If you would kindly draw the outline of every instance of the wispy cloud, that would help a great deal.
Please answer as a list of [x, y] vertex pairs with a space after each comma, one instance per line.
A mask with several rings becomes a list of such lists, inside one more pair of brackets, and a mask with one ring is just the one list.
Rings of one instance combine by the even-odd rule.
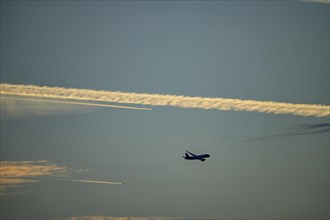
[[0, 95], [1, 119], [26, 117], [35, 116], [39, 116], [54, 115], [66, 113], [75, 113], [88, 112], [92, 110], [90, 107], [80, 108], [78, 106], [65, 104], [59, 104], [48, 102], [32, 101], [28, 99], [23, 98], [19, 98], [8, 96], [9, 97]]
[[56, 100], [44, 99], [31, 99], [27, 98], [9, 97], [3, 97], [6, 99], [29, 101], [38, 102], [43, 102], [61, 104], [75, 105], [88, 106], [98, 107], [117, 108], [129, 109], [138, 110], [153, 110], [150, 108], [143, 108], [127, 106], [113, 105], [108, 104], [92, 103], [85, 102], [69, 101]]
[[317, 124], [306, 124], [296, 125], [291, 128], [290, 131], [281, 133], [263, 136], [255, 138], [248, 139], [245, 141], [260, 141], [275, 138], [289, 136], [309, 135], [313, 134], [328, 133], [330, 132], [330, 123], [321, 123]]
[[10, 190], [14, 188], [18, 188], [25, 184], [31, 183], [35, 183], [39, 182], [38, 178], [43, 177], [56, 177], [61, 178], [69, 176], [72, 170], [66, 166], [57, 165], [46, 160], [41, 160], [39, 161], [0, 161], [0, 195], [6, 195], [11, 194]]
[[326, 105], [310, 104], [297, 104], [278, 102], [265, 101], [247, 100], [236, 99], [218, 98], [196, 97], [169, 95], [156, 94], [136, 93], [118, 92], [97, 90], [56, 87], [52, 87], [28, 85], [0, 84], [1, 90], [0, 95], [11, 95], [31, 97], [37, 97], [76, 100], [97, 101], [117, 103], [135, 104], [157, 106], [166, 106], [184, 108], [213, 109], [225, 111], [231, 110], [236, 111], [248, 111], [277, 114], [289, 114], [303, 116], [322, 117], [326, 117], [330, 116], [330, 106]]
[[[121, 109], [144, 110], [153, 110], [150, 108], [135, 107], [127, 106], [115, 105], [96, 103], [85, 102], [71, 101], [65, 101], [61, 100], [33, 98], [1, 95], [0, 100], [1, 112], [1, 116], [5, 118], [20, 117], [31, 115], [42, 116], [46, 115], [63, 113], [76, 112], [84, 113], [90, 111], [92, 107], [120, 108]], [[82, 110], [81, 106], [85, 107]]]
[[19, 194], [23, 192], [23, 187], [27, 184], [31, 184], [41, 182], [45, 180], [57, 181], [78, 182], [99, 184], [122, 185], [124, 182], [103, 181], [95, 180], [91, 180], [73, 179], [74, 175], [80, 172], [85, 172], [89, 170], [75, 169], [68, 166], [59, 165], [46, 160], [40, 160], [38, 161], [0, 161], [0, 195], [2, 196], [6, 195]]

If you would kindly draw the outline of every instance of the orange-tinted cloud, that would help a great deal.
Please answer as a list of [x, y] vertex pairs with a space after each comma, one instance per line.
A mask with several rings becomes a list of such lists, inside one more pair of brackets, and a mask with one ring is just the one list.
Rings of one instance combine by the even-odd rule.
[[68, 167], [64, 166], [57, 165], [45, 160], [38, 161], [0, 161], [0, 195], [4, 195], [11, 194], [7, 191], [12, 188], [19, 188], [24, 184], [40, 182], [37, 178], [42, 177], [68, 177], [71, 171]]
[[86, 89], [81, 89], [57, 87], [53, 87], [28, 85], [0, 84], [0, 95], [12, 95], [30, 97], [36, 97], [51, 98], [71, 100], [100, 101], [106, 102], [134, 104], [157, 106], [167, 106], [183, 108], [214, 109], [224, 111], [232, 110], [235, 111], [247, 111], [267, 113], [278, 114], [289, 114], [302, 116], [325, 117], [330, 116], [330, 106], [326, 105], [310, 104], [298, 104], [279, 102], [266, 101], [248, 100], [221, 98], [195, 97], [157, 94], [133, 93], [121, 92], [105, 91]]

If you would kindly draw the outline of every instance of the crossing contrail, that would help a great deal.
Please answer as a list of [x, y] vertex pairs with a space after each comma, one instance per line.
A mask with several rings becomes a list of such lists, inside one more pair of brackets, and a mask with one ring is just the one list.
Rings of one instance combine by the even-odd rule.
[[226, 111], [232, 110], [235, 111], [246, 111], [277, 114], [290, 114], [300, 116], [325, 117], [330, 116], [330, 105], [306, 104], [298, 104], [279, 102], [266, 101], [248, 100], [221, 98], [195, 97], [171, 95], [157, 94], [137, 93], [119, 92], [99, 90], [85, 89], [53, 87], [30, 85], [0, 84], [0, 95], [12, 95], [29, 97], [50, 98], [73, 100], [98, 101], [106, 102], [147, 105], [154, 106], [164, 106], [184, 108], [211, 109]]
[[124, 183], [122, 182], [115, 182], [103, 181], [87, 180], [86, 180], [75, 179], [71, 181], [80, 182], [91, 183], [106, 184], [111, 184], [120, 185]]

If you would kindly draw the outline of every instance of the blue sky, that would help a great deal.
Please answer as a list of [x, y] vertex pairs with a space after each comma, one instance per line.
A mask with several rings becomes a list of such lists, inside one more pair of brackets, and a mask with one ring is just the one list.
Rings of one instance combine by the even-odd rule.
[[[1, 161], [31, 162], [30, 166], [41, 164], [54, 168], [69, 170], [65, 177], [53, 174], [27, 175], [22, 178], [40, 181], [5, 189], [11, 193], [1, 197], [1, 218], [67, 218], [75, 216], [107, 216], [203, 218], [233, 219], [238, 218], [329, 219], [329, 131], [324, 132], [312, 126], [324, 124], [327, 130], [330, 123], [328, 117], [307, 117], [246, 112], [223, 111], [152, 106], [153, 111], [104, 108], [13, 100], [10, 106], [1, 97]], [[18, 84], [144, 93], [152, 93], [207, 97], [233, 98], [306, 104], [329, 105], [329, 4], [294, 1], [178, 1], [1, 1], [1, 83]], [[187, 149], [195, 153], [207, 153], [212, 156], [205, 162], [186, 161], [181, 157]], [[121, 185], [96, 184], [63, 180], [78, 179], [125, 182]]]

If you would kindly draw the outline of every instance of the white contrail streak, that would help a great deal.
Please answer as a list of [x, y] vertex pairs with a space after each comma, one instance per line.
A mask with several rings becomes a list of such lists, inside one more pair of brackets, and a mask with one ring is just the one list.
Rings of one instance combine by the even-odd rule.
[[218, 98], [196, 97], [170, 95], [154, 94], [136, 93], [118, 92], [97, 90], [56, 87], [52, 87], [29, 85], [0, 84], [0, 95], [10, 95], [36, 97], [77, 100], [100, 101], [107, 102], [136, 104], [156, 106], [167, 106], [185, 108], [213, 109], [226, 111], [230, 110], [239, 111], [248, 111], [268, 113], [279, 114], [289, 114], [302, 116], [325, 117], [330, 116], [330, 106], [326, 105], [308, 104], [297, 104], [278, 102], [264, 101], [248, 100], [234, 99]]
[[87, 180], [83, 180], [75, 179], [71, 181], [79, 182], [92, 183], [105, 184], [109, 184], [120, 185], [124, 183], [122, 182], [115, 182], [101, 181]]
[[[57, 100], [41, 99], [34, 99], [36, 98], [31, 99], [27, 98], [9, 97], [5, 97], [5, 98], [17, 100], [42, 102], [47, 102], [63, 104], [68, 104], [79, 105], [90, 106], [103, 107], [116, 108], [120, 108], [138, 110], [152, 110], [152, 108], [144, 108], [136, 107], [124, 106], [114, 105], [104, 104], [92, 103], [82, 102], [64, 101]], [[0, 94], [2, 94], [1, 92]]]

